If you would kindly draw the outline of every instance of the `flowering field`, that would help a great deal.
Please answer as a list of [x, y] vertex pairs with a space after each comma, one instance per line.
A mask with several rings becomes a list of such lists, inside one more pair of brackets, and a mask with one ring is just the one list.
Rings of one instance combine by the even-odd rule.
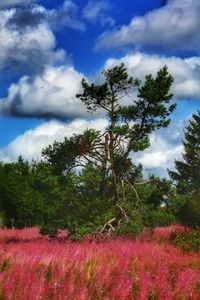
[[[178, 249], [166, 242], [170, 232], [175, 229], [170, 227], [165, 229], [156, 229], [152, 237], [148, 239], [147, 234], [142, 237], [138, 241], [122, 240], [107, 241], [99, 243], [89, 242], [76, 243], [52, 241], [39, 235], [37, 228], [18, 230], [0, 230], [0, 300], [29, 300], [62, 299], [87, 300], [144, 299], [152, 300], [159, 299], [163, 300], [174, 299], [180, 300], [193, 299], [200, 300], [200, 253], [183, 253]], [[161, 243], [162, 236], [166, 241]], [[182, 231], [181, 227], [176, 229]]]

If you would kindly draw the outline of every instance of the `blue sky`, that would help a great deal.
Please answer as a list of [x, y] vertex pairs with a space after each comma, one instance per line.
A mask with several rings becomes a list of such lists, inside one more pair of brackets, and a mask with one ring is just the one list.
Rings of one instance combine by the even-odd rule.
[[169, 128], [153, 133], [151, 137], [151, 147], [133, 158], [138, 162], [142, 162], [146, 168], [165, 176], [167, 168], [172, 168], [174, 159], [181, 158], [182, 149], [181, 142], [184, 128], [192, 114], [200, 107], [200, 59], [199, 55], [200, 45], [200, 0], [151, 0], [145, 1], [73, 0], [60, 0], [56, 1], [44, 0], [0, 0], [0, 42], [1, 46], [0, 63], [0, 160], [7, 161], [15, 160], [20, 153], [27, 159], [35, 158], [39, 160], [41, 149], [56, 139], [61, 141], [64, 136], [69, 136], [73, 133], [81, 132], [84, 128], [91, 127], [102, 129], [106, 124], [105, 116], [101, 112], [89, 118], [85, 109], [74, 96], [81, 89], [80, 82], [83, 76], [92, 81], [98, 82], [100, 70], [123, 62], [131, 75], [142, 80], [147, 73], [155, 74], [165, 63], [175, 80], [172, 89], [177, 108], [172, 117], [172, 122]]

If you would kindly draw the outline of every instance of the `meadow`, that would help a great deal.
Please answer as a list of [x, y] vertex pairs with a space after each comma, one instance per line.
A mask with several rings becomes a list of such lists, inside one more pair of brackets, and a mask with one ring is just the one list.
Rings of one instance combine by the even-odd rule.
[[174, 226], [163, 228], [156, 228], [152, 236], [147, 230], [136, 241], [124, 239], [90, 242], [86, 240], [79, 243], [66, 242], [63, 235], [57, 240], [51, 240], [40, 235], [37, 228], [30, 228], [19, 230], [0, 229], [0, 300], [27, 300], [31, 299], [38, 300], [44, 300], [48, 299], [61, 300], [65, 299], [72, 300], [104, 300], [140, 299], [138, 300], [155, 299], [167, 300], [174, 299], [180, 300], [187, 299], [200, 299], [200, 260], [198, 251], [185, 253], [168, 242], [172, 231], [184, 231], [184, 227]]

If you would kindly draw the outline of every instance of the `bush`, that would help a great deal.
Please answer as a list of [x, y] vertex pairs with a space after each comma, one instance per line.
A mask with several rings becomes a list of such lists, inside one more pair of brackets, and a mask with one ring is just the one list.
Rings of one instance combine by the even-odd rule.
[[[128, 217], [129, 215], [129, 220], [127, 223], [124, 219], [120, 224], [117, 229], [117, 235], [128, 236], [135, 237], [140, 233], [141, 233], [144, 228], [144, 221], [143, 221], [141, 213], [138, 210], [134, 209], [133, 210], [129, 212]], [[127, 209], [127, 206], [126, 207]], [[126, 211], [127, 213], [127, 210]]]
[[95, 229], [93, 224], [87, 223], [81, 226], [82, 227], [77, 227], [71, 236], [71, 240], [75, 242], [76, 241], [81, 241], [84, 237], [88, 236], [93, 233]]
[[195, 251], [199, 251], [200, 249], [200, 228], [198, 229], [197, 229], [187, 233], [172, 233], [171, 237], [170, 238], [171, 242], [177, 247], [179, 248], [184, 252]]
[[59, 229], [60, 228], [56, 228], [52, 226], [53, 227], [49, 226], [41, 226], [39, 230], [40, 234], [44, 235], [48, 235], [50, 237], [56, 237], [58, 233]]
[[195, 192], [191, 195], [187, 197], [189, 197], [189, 199], [179, 210], [177, 214], [177, 215], [183, 224], [186, 225], [193, 227], [200, 226], [200, 190], [199, 190]]
[[167, 211], [165, 207], [161, 208], [153, 209], [149, 209], [147, 212], [145, 225], [152, 228], [161, 226], [162, 227], [177, 223], [176, 217], [171, 213]]

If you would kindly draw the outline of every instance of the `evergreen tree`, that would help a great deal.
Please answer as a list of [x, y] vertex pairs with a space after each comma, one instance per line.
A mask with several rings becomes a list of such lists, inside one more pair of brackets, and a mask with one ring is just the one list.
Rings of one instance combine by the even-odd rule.
[[[166, 66], [161, 69], [157, 74], [156, 78], [153, 78], [152, 75], [147, 75], [143, 84], [137, 79], [133, 79], [128, 73], [123, 64], [109, 69], [102, 71], [104, 78], [104, 83], [100, 85], [90, 84], [83, 78], [82, 83], [83, 93], [76, 96], [84, 103], [88, 111], [92, 112], [101, 109], [105, 111], [108, 118], [109, 124], [105, 132], [103, 144], [104, 144], [104, 161], [102, 169], [104, 173], [103, 175], [104, 179], [109, 168], [112, 180], [112, 193], [114, 203], [118, 201], [117, 184], [122, 177], [126, 175], [127, 171], [130, 171], [132, 164], [131, 160], [129, 156], [131, 152], [144, 151], [149, 145], [149, 134], [153, 131], [162, 127], [168, 126], [170, 121], [169, 116], [176, 106], [170, 103], [172, 95], [169, 91], [174, 78], [169, 74]], [[124, 105], [123, 100], [128, 96], [133, 97], [132, 90], [138, 90], [138, 99], [132, 99], [131, 105]]]
[[176, 171], [170, 171], [169, 173], [172, 179], [176, 181], [177, 185], [178, 192], [184, 195], [189, 193], [191, 194], [197, 191], [200, 187], [200, 110], [195, 114], [193, 114], [192, 118], [189, 122], [189, 124], [186, 128], [183, 142], [184, 148], [183, 160], [180, 161], [176, 160], [175, 165]]
[[189, 125], [186, 127], [184, 139], [183, 143], [184, 147], [183, 161], [175, 161], [176, 171], [170, 171], [169, 173], [171, 177], [175, 180], [177, 186], [177, 190], [180, 196], [183, 200], [182, 206], [179, 207], [177, 211], [177, 215], [182, 222], [184, 224], [192, 226], [200, 226], [200, 199], [199, 195], [200, 187], [200, 110], [195, 114], [193, 114], [192, 118], [189, 122]]
[[[100, 85], [90, 84], [83, 78], [82, 83], [83, 93], [76, 95], [84, 104], [89, 112], [93, 112], [101, 108], [106, 114], [109, 122], [108, 126], [103, 134], [94, 130], [86, 130], [83, 135], [75, 135], [61, 143], [56, 142], [43, 151], [43, 155], [50, 163], [55, 165], [55, 169], [61, 169], [66, 166], [74, 167], [78, 165], [83, 165], [83, 162], [92, 163], [100, 169], [102, 181], [101, 186], [102, 193], [103, 195], [107, 179], [111, 179], [112, 183], [112, 195], [113, 203], [116, 203], [118, 199], [117, 184], [128, 174], [133, 171], [133, 165], [129, 155], [132, 152], [142, 151], [149, 146], [149, 134], [153, 131], [162, 127], [168, 126], [170, 121], [169, 116], [174, 110], [176, 105], [169, 103], [173, 96], [169, 91], [174, 78], [169, 74], [166, 66], [160, 70], [155, 78], [148, 74], [143, 85], [138, 79], [134, 79], [128, 75], [126, 68], [122, 65], [102, 71], [105, 81]], [[124, 105], [123, 100], [128, 96], [133, 97], [133, 91], [135, 88], [138, 92], [138, 97], [132, 100], [131, 105]]]

